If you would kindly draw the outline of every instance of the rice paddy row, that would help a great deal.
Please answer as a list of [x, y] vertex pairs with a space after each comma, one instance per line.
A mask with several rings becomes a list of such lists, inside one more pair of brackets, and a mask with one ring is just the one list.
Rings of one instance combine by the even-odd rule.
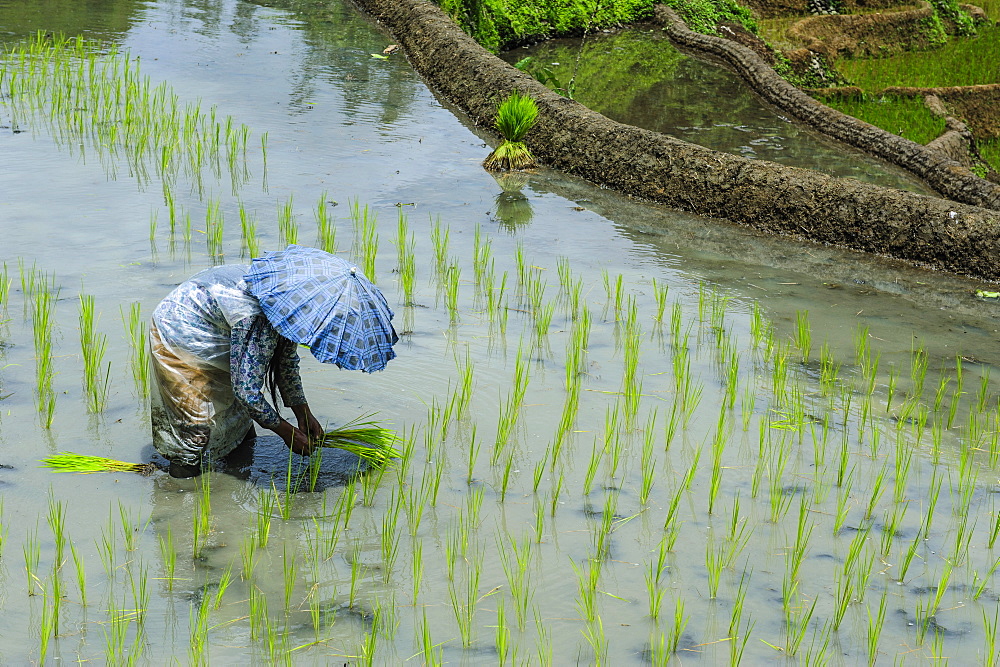
[[[171, 230], [177, 224], [172, 203], [178, 179], [182, 174], [191, 179], [199, 196], [203, 194], [203, 174], [210, 169], [218, 178], [225, 163], [234, 196], [250, 177], [247, 155], [250, 129], [229, 116], [219, 118], [216, 106], [203, 111], [200, 101], [184, 104], [165, 82], [154, 86], [149, 77], [142, 75], [137, 61], [113, 45], [107, 46], [84, 39], [39, 33], [32, 39], [3, 53], [0, 59], [0, 102], [7, 108], [13, 129], [45, 127], [50, 137], [73, 152], [94, 150], [112, 179], [117, 175], [119, 162], [123, 159], [130, 175], [146, 186], [155, 178], [160, 182], [170, 214]], [[266, 184], [267, 134], [261, 136], [261, 156]]]
[[[547, 298], [546, 270], [529, 263], [521, 247], [500, 275], [489, 236], [477, 232], [473, 282], [453, 281], [461, 266], [449, 247], [449, 229], [436, 221], [427, 229], [435, 257], [449, 258], [428, 277], [445, 296], [441, 317], [462, 322], [470, 346], [483, 332], [504, 340], [511, 323], [521, 326], [509, 387], [502, 392], [494, 426], [469, 406], [486, 387], [478, 386], [476, 365], [497, 363], [493, 355], [459, 358], [449, 394], [431, 399], [424, 423], [408, 428], [404, 458], [394, 471], [363, 476], [345, 489], [312, 499], [272, 488], [259, 491], [256, 525], [216, 526], [211, 509], [210, 476], [204, 478], [191, 508], [190, 531], [159, 533], [159, 596], [169, 597], [176, 578], [192, 578], [207, 546], [234, 529], [245, 534], [235, 561], [190, 610], [191, 656], [213, 643], [222, 617], [245, 629], [255, 652], [278, 659], [307, 644], [300, 627], [310, 626], [319, 651], [331, 644], [331, 607], [372, 619], [354, 630], [356, 645], [337, 649], [372, 660], [421, 652], [427, 662], [455, 659], [463, 650], [487, 650], [552, 662], [571, 658], [601, 662], [625, 648], [604, 632], [608, 616], [646, 630], [648, 656], [657, 664], [684, 647], [723, 639], [732, 663], [759, 649], [751, 637], [817, 663], [832, 647], [873, 661], [885, 648], [886, 606], [897, 607], [908, 621], [910, 648], [929, 656], [949, 654], [948, 618], [959, 604], [983, 609], [979, 656], [997, 656], [985, 599], [991, 599], [1000, 516], [983, 493], [999, 459], [997, 399], [987, 374], [968, 387], [962, 361], [928, 385], [929, 359], [914, 348], [908, 368], [883, 367], [866, 330], [858, 329], [852, 364], [837, 361], [825, 345], [816, 358], [808, 316], [802, 312], [790, 337], [779, 338], [757, 304], [747, 313], [731, 313], [732, 299], [719, 289], [700, 285], [692, 313], [660, 283], [643, 299], [646, 288], [605, 272], [603, 303], [583, 299], [585, 280], [560, 261], [556, 296]], [[150, 555], [133, 540], [151, 541], [147, 525], [121, 508], [122, 531], [105, 526], [99, 545], [106, 576], [77, 590], [79, 605], [101, 593], [108, 604], [106, 650], [123, 658], [140, 651], [150, 602]], [[65, 528], [53, 528], [42, 560], [37, 530], [22, 542], [29, 594], [42, 597], [44, 619], [37, 651], [84, 620], [65, 610], [71, 572], [59, 548]], [[612, 387], [586, 374], [594, 339], [614, 344], [621, 374]], [[552, 390], [531, 390], [535, 374], [554, 364], [562, 367], [562, 408], [541, 419], [527, 406], [552, 402]], [[567, 558], [575, 569], [577, 593], [569, 609], [535, 593], [561, 579]], [[581, 643], [554, 641], [545, 619], [578, 618]], [[687, 624], [694, 608], [730, 613], [716, 633]], [[779, 609], [745, 611], [747, 595], [781, 590]], [[680, 544], [705, 544], [702, 568], [680, 559]], [[647, 557], [626, 567], [614, 555], [633, 540]], [[277, 552], [268, 549], [275, 519], [294, 537]], [[396, 234], [411, 248], [415, 237], [405, 216], [398, 217]], [[291, 506], [321, 504], [313, 519], [293, 519]], [[35, 273], [33, 294], [52, 293], [55, 280]], [[399, 300], [415, 299], [399, 272]], [[441, 549], [445, 558], [425, 562], [425, 547]], [[550, 352], [553, 335], [564, 341], [564, 357]], [[834, 567], [816, 562], [820, 551], [834, 553]], [[750, 340], [741, 342], [731, 332], [746, 328]], [[405, 245], [400, 265], [415, 263]], [[484, 580], [484, 572], [503, 572], [503, 579]], [[33, 322], [38, 306], [25, 307]]]

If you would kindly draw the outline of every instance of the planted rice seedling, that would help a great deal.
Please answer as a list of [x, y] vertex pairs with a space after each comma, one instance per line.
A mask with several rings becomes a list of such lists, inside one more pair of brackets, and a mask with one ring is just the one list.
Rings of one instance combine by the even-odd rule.
[[206, 206], [206, 214], [205, 229], [207, 249], [210, 257], [217, 260], [221, 260], [223, 256], [223, 245], [224, 217], [221, 207], [221, 202], [210, 199]]
[[293, 196], [289, 196], [287, 200], [278, 204], [278, 210], [277, 214], [278, 228], [281, 241], [285, 245], [298, 243], [298, 224], [295, 220], [293, 201]]
[[123, 307], [121, 310], [121, 316], [126, 329], [131, 350], [130, 361], [133, 377], [137, 392], [140, 397], [147, 397], [149, 393], [149, 355], [148, 336], [146, 325], [141, 318], [141, 302], [131, 302], [127, 316]]
[[96, 329], [98, 318], [95, 312], [95, 304], [93, 295], [80, 294], [79, 317], [80, 340], [84, 369], [84, 386], [89, 411], [96, 413], [102, 412], [106, 406], [110, 384], [110, 361], [105, 368], [103, 362], [107, 346], [107, 336]]

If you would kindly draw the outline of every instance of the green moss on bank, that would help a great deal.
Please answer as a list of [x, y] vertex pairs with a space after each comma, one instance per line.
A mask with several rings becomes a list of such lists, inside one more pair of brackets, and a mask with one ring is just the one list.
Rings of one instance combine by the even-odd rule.
[[647, 19], [652, 16], [654, 0], [433, 0], [438, 4], [482, 46], [494, 52], [521, 44], [557, 36], [575, 35]]
[[705, 34], [717, 34], [717, 26], [722, 23], [738, 23], [754, 34], [758, 34], [758, 27], [750, 10], [740, 5], [733, 0], [663, 0], [665, 4], [675, 10], [685, 22], [691, 30]]

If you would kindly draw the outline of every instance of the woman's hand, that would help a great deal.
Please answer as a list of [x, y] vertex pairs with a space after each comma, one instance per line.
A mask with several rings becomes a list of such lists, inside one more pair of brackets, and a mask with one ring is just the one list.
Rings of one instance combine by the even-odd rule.
[[324, 433], [323, 427], [312, 413], [307, 403], [301, 405], [292, 407], [292, 411], [296, 416], [299, 430], [306, 434], [310, 441], [315, 442], [319, 440], [323, 437]]
[[273, 431], [280, 436], [288, 447], [296, 453], [304, 456], [308, 456], [312, 454], [314, 443], [306, 434], [303, 430], [294, 427], [286, 421], [283, 421], [281, 425]]

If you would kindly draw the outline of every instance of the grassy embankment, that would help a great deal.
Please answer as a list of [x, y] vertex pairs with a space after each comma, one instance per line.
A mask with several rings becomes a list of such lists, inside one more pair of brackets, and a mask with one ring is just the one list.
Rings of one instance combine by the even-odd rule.
[[[905, 52], [878, 59], [846, 59], [836, 63], [836, 68], [853, 84], [866, 92], [861, 98], [828, 98], [823, 101], [838, 109], [887, 130], [921, 143], [927, 143], [943, 131], [944, 123], [929, 112], [920, 99], [880, 95], [881, 91], [890, 86], [942, 87], [1000, 83], [1000, 25], [981, 25], [974, 36], [954, 37], [938, 49], [920, 52]], [[988, 137], [979, 140], [979, 150], [995, 171], [1000, 171], [1000, 138]], [[981, 0], [980, 4], [992, 22], [1000, 21], [1000, 0]]]
[[532, 0], [433, 0], [484, 47], [494, 52], [520, 44], [545, 38], [585, 33], [646, 19], [652, 15], [653, 0], [555, 0], [547, 2]]

